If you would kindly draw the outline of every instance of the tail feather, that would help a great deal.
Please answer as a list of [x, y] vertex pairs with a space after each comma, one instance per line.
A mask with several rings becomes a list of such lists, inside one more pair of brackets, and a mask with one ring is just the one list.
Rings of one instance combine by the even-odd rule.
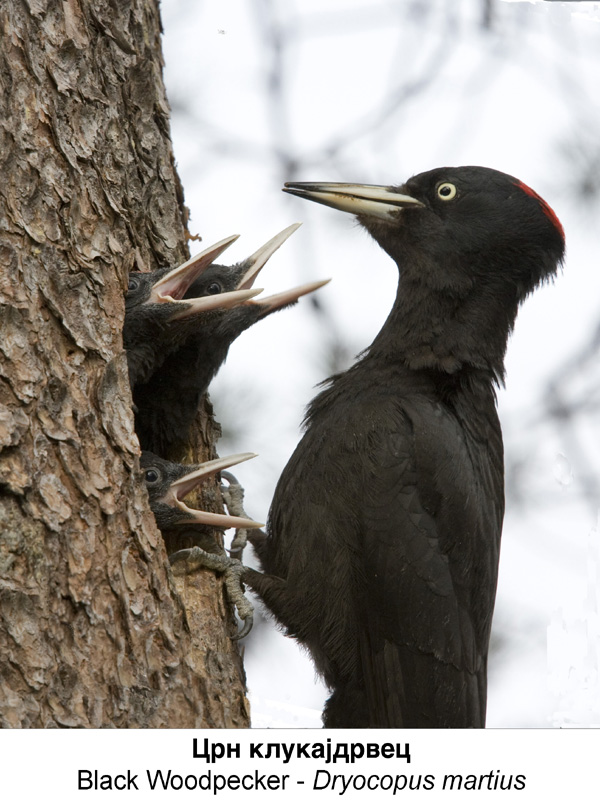
[[481, 664], [477, 672], [461, 669], [452, 664], [443, 662], [430, 653], [425, 653], [388, 641], [374, 643], [366, 631], [360, 638], [360, 675], [333, 687], [333, 693], [326, 705], [323, 717], [325, 727], [358, 728], [476, 728], [485, 727], [486, 699], [486, 664]]

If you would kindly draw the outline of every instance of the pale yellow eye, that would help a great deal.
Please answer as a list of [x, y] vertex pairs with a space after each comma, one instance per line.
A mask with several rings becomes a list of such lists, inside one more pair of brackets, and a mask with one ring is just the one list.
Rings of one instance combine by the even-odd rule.
[[455, 185], [449, 182], [445, 182], [440, 184], [437, 188], [437, 195], [439, 199], [446, 201], [452, 200], [457, 194], [457, 189]]

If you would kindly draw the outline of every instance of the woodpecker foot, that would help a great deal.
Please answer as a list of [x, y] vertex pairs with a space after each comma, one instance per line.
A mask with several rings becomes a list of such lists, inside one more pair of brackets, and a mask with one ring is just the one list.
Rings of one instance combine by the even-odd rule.
[[[246, 513], [243, 506], [244, 490], [242, 486], [234, 475], [227, 471], [221, 471], [221, 478], [227, 480], [227, 485], [221, 484], [221, 492], [224, 502], [227, 507], [229, 514], [238, 517], [251, 519]], [[247, 530], [243, 528], [237, 528], [229, 550], [231, 556], [242, 561], [243, 552], [247, 543]]]
[[186, 572], [192, 572], [202, 567], [207, 568], [224, 575], [224, 581], [228, 601], [233, 604], [243, 624], [241, 629], [231, 639], [236, 640], [242, 639], [251, 631], [253, 623], [253, 606], [244, 595], [243, 584], [243, 576], [246, 569], [238, 559], [216, 554], [210, 553], [198, 547], [195, 547], [178, 551], [170, 556], [169, 560], [172, 565], [179, 563], [185, 564]]

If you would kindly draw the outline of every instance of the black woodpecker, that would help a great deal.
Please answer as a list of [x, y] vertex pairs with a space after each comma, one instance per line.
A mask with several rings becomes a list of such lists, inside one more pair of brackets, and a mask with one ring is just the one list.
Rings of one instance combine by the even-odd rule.
[[[300, 297], [316, 290], [329, 281], [320, 281], [310, 283], [264, 298], [247, 300], [234, 306], [221, 308], [207, 316], [206, 321], [177, 349], [172, 352], [148, 382], [135, 387], [134, 402], [137, 409], [136, 428], [141, 447], [163, 455], [181, 451], [187, 441], [189, 429], [195, 417], [201, 397], [207, 390], [211, 381], [227, 357], [230, 346], [237, 337], [255, 323], [276, 311], [294, 304]], [[220, 297], [235, 296], [243, 292], [250, 292], [261, 269], [273, 254], [300, 225], [295, 223], [279, 233], [248, 258], [234, 266], [211, 265], [190, 286], [183, 298], [184, 302], [210, 300], [217, 302]]]
[[204, 511], [187, 506], [184, 501], [185, 497], [198, 488], [200, 484], [220, 471], [255, 457], [254, 453], [236, 454], [216, 459], [195, 466], [181, 464], [163, 459], [148, 451], [143, 451], [140, 460], [140, 466], [149, 496], [150, 506], [160, 530], [164, 533], [180, 525], [201, 525], [226, 529], [231, 528], [251, 528], [262, 527], [262, 523], [258, 523], [246, 518]]
[[399, 187], [327, 183], [288, 183], [285, 191], [353, 214], [399, 267], [399, 286], [391, 312], [375, 340], [348, 371], [334, 376], [307, 409], [305, 433], [278, 482], [265, 534], [249, 532], [265, 574], [248, 570], [243, 577], [286, 631], [305, 646], [332, 692], [322, 716], [327, 727], [481, 727], [485, 725], [487, 656], [496, 590], [504, 506], [502, 435], [496, 409], [496, 387], [503, 382], [505, 348], [522, 300], [538, 286], [555, 275], [564, 255], [565, 241], [561, 224], [548, 204], [520, 180], [491, 169], [472, 166], [436, 169], [415, 176]]
[[[261, 528], [263, 524], [246, 517], [215, 513], [189, 507], [184, 503], [184, 498], [199, 487], [201, 483], [220, 472], [256, 456], [252, 453], [236, 454], [212, 460], [196, 466], [185, 465], [165, 460], [148, 451], [142, 451], [140, 466], [149, 497], [150, 507], [169, 550], [177, 550], [170, 557], [171, 564], [183, 563], [188, 572], [201, 566], [224, 574], [226, 590], [230, 600], [235, 606], [244, 624], [234, 639], [242, 639], [252, 629], [253, 607], [243, 594], [241, 578], [244, 569], [238, 559], [228, 558], [213, 536], [212, 531], [214, 527], [223, 528], [252, 529]], [[236, 480], [228, 473], [224, 473], [228, 481]], [[243, 510], [240, 497], [239, 502], [242, 514]]]
[[207, 324], [216, 309], [230, 308], [258, 294], [261, 290], [243, 290], [199, 298], [182, 299], [190, 286], [238, 236], [232, 236], [221, 241], [174, 269], [162, 269], [151, 272], [130, 272], [128, 282], [128, 289], [125, 300], [125, 317], [123, 331], [123, 343], [126, 350], [131, 387], [147, 381], [170, 353], [181, 345], [191, 333]]

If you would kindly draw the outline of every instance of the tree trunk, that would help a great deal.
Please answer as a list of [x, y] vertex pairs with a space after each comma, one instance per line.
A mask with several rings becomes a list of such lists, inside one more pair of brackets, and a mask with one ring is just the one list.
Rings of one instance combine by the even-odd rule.
[[[128, 271], [175, 265], [187, 258], [186, 214], [169, 138], [169, 110], [163, 87], [159, 13], [156, 0], [5, 0], [0, 7], [0, 265], [0, 716], [3, 727], [244, 727], [249, 724], [242, 663], [230, 636], [234, 620], [224, 601], [221, 581], [208, 571], [174, 580], [138, 472], [138, 448], [121, 333]], [[197, 462], [213, 454], [218, 431], [207, 404], [201, 413], [191, 458]], [[214, 484], [203, 501], [208, 509], [218, 507]]]

